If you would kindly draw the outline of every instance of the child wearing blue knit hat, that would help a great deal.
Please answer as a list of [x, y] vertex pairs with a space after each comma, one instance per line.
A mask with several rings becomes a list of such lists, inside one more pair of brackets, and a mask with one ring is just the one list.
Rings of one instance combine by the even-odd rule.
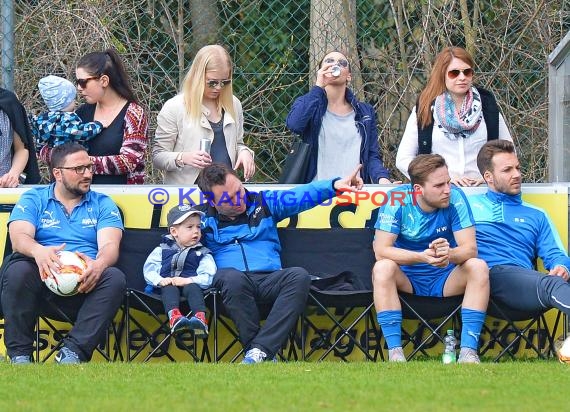
[[87, 148], [87, 142], [99, 134], [103, 130], [103, 126], [99, 121], [91, 122], [85, 122], [74, 112], [75, 108], [76, 88], [71, 82], [59, 76], [50, 75], [41, 79], [38, 84], [38, 89], [48, 109], [49, 110], [31, 118], [32, 131], [36, 140], [36, 149], [39, 152], [43, 146], [54, 147], [71, 141], [80, 143]]

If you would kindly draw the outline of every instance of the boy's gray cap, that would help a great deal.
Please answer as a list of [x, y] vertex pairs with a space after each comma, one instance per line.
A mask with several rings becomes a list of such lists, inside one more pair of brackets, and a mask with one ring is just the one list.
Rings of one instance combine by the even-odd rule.
[[190, 216], [195, 214], [200, 216], [200, 217], [204, 216], [204, 213], [194, 208], [188, 204], [181, 204], [183, 205], [178, 205], [174, 207], [168, 212], [167, 217], [167, 223], [168, 227], [181, 223]]

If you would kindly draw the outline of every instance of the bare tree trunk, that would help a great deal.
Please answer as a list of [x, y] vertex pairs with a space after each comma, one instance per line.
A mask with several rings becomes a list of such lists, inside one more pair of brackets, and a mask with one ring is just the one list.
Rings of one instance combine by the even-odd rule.
[[164, 31], [166, 33], [172, 38], [176, 46], [178, 73], [178, 85], [181, 86], [184, 75], [185, 69], [184, 53], [185, 49], [184, 36], [184, 0], [178, 0], [176, 11], [176, 21], [170, 10], [169, 4], [165, 0], [161, 0], [161, 12], [163, 13], [160, 17], [161, 24]]
[[177, 39], [177, 53], [179, 72], [179, 85], [181, 85], [184, 77], [185, 69], [185, 58], [184, 60], [186, 46], [184, 39], [184, 0], [178, 0], [178, 16], [176, 33]]
[[475, 31], [472, 26], [469, 14], [467, 0], [460, 0], [460, 5], [461, 15], [463, 26], [464, 37], [465, 37], [466, 50], [475, 58]]
[[194, 56], [200, 48], [208, 44], [216, 43], [220, 25], [217, 6], [215, 1], [193, 0], [190, 1], [192, 25], [192, 43], [191, 52]]
[[[328, 52], [335, 50], [345, 53], [351, 64], [352, 76], [355, 90], [361, 90], [362, 86], [362, 80], [360, 72], [360, 64], [358, 54], [356, 36], [356, 0], [311, 0], [310, 25], [310, 73], [316, 73], [321, 59]], [[313, 74], [309, 79], [310, 85], [314, 83], [315, 77]]]

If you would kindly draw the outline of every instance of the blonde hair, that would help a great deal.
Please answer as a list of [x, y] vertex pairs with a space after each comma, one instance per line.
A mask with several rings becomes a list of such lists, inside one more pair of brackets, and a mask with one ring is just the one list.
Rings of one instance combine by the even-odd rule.
[[420, 154], [411, 161], [408, 168], [408, 172], [412, 186], [416, 184], [423, 186], [431, 173], [442, 167], [448, 167], [445, 160], [440, 154]]
[[[220, 70], [229, 69], [229, 79], [232, 79], [233, 71], [233, 67], [230, 55], [221, 45], [208, 45], [201, 48], [197, 53], [190, 68], [185, 77], [182, 86], [181, 91], [184, 95], [184, 104], [191, 121], [198, 123], [200, 120], [202, 112], [202, 103], [205, 87], [206, 72], [212, 70]], [[219, 113], [223, 111], [230, 114], [235, 120], [236, 116], [233, 103], [233, 91], [231, 83], [221, 89], [217, 104], [217, 108]]]
[[447, 69], [454, 57], [466, 63], [472, 68], [474, 68], [474, 62], [471, 56], [465, 49], [458, 47], [446, 47], [437, 55], [427, 84], [419, 96], [416, 112], [419, 125], [424, 128], [433, 122], [433, 116], [431, 110], [431, 105], [433, 101], [437, 96], [442, 94], [446, 90], [445, 79]]

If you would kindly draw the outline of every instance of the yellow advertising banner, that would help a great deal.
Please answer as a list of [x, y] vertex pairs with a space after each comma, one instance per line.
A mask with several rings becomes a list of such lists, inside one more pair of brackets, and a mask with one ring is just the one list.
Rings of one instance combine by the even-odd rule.
[[[125, 227], [142, 229], [166, 227], [166, 212], [177, 203], [202, 203], [203, 197], [196, 187], [142, 186], [99, 186], [92, 189], [109, 194], [117, 204], [123, 214]], [[293, 218], [287, 219], [279, 223], [279, 227], [314, 228], [318, 229], [335, 227], [350, 228], [373, 227], [380, 205], [387, 201], [392, 201], [388, 197], [389, 186], [370, 186], [360, 192], [329, 200]], [[221, 333], [215, 343], [211, 338], [205, 343], [195, 340], [191, 334], [183, 335], [159, 348], [151, 357], [152, 361], [171, 360], [212, 360], [215, 352], [222, 361], [239, 359], [241, 347], [229, 330], [233, 330], [233, 324], [229, 320], [220, 327]], [[149, 337], [145, 325], [155, 322], [147, 313], [139, 312], [126, 331], [122, 313], [118, 314], [116, 320], [120, 342], [108, 341], [105, 345], [108, 352], [113, 352], [111, 359], [125, 359], [127, 355], [141, 350], [134, 360], [144, 359], [164, 337], [164, 332], [159, 332]], [[527, 185], [523, 186], [524, 200], [545, 210], [553, 221], [565, 246], [568, 238], [568, 189], [565, 184], [548, 185]], [[29, 188], [25, 187], [16, 189], [0, 189], [0, 250], [7, 251], [7, 223], [9, 215], [21, 194]], [[372, 332], [363, 326], [365, 320], [375, 323], [375, 319], [361, 319], [350, 332], [375, 359], [385, 352], [383, 339], [378, 339], [377, 325], [372, 325]], [[55, 331], [41, 321], [38, 332], [38, 346], [40, 359], [46, 357], [55, 348], [60, 337], [59, 331], [67, 331], [70, 326], [64, 323], [54, 323]], [[509, 342], [515, 332], [508, 328], [502, 331], [503, 323], [495, 319], [487, 319], [487, 328], [499, 333], [499, 338], [493, 338], [485, 331], [481, 337], [482, 343], [489, 346], [490, 354], [496, 353]], [[325, 359], [343, 359], [360, 360], [366, 358], [355, 350], [355, 344], [339, 332], [329, 338], [333, 341], [340, 338], [341, 342]], [[302, 359], [300, 333], [291, 339], [283, 354], [289, 358]], [[317, 358], [327, 350], [327, 344], [314, 335], [304, 337], [305, 341]], [[429, 330], [419, 332], [419, 340], [428, 339], [428, 355], [436, 355], [442, 352], [442, 345], [437, 339], [429, 341]], [[530, 355], [528, 342], [521, 340], [510, 351], [518, 356]], [[327, 318], [318, 312], [309, 315], [313, 324], [323, 326], [323, 331], [328, 329]], [[247, 185], [250, 191], [285, 189], [291, 186], [275, 185]], [[545, 340], [544, 330], [530, 331], [530, 340], [536, 344], [540, 339]], [[556, 311], [549, 311], [546, 325], [540, 325], [551, 329], [554, 325]], [[467, 188], [467, 195], [484, 192], [485, 188]], [[197, 354], [197, 358], [188, 357], [183, 346], [188, 346]], [[131, 347], [125, 348], [124, 334], [129, 332]], [[0, 335], [3, 335], [4, 322], [0, 321]], [[348, 314], [346, 319], [350, 322], [354, 315]], [[0, 352], [5, 352], [2, 339]], [[149, 348], [141, 349], [150, 340]], [[94, 359], [103, 359], [100, 355], [95, 354]], [[404, 325], [407, 330], [411, 325]]]

